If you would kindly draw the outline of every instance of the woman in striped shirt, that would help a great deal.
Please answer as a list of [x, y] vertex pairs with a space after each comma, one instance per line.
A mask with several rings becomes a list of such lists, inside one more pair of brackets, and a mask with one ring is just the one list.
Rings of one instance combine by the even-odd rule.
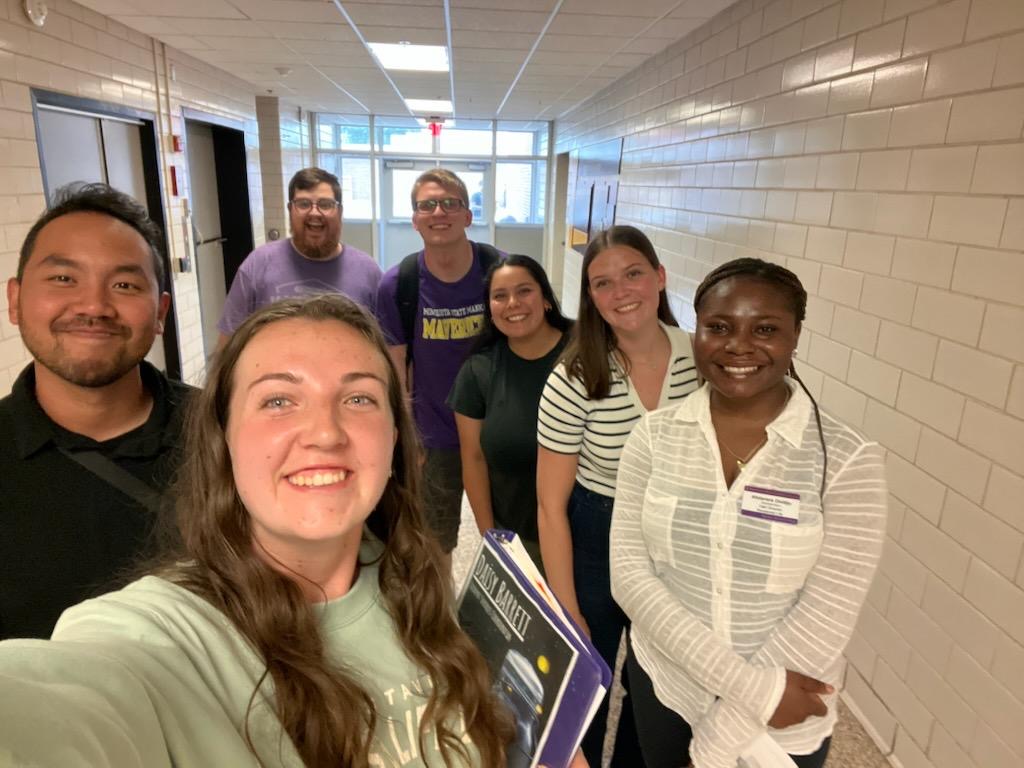
[[677, 768], [691, 761], [694, 768], [735, 768], [742, 755], [762, 747], [788, 754], [799, 768], [820, 768], [824, 763], [835, 718], [834, 697], [842, 676], [842, 655], [876, 568], [884, 536], [886, 497], [881, 448], [838, 420], [822, 413], [794, 373], [792, 362], [806, 307], [806, 293], [792, 271], [757, 259], [739, 259], [712, 270], [695, 294], [694, 356], [707, 384], [678, 406], [644, 416], [622, 452], [611, 538], [612, 592], [632, 621], [627, 665], [642, 748], [649, 768]]
[[[610, 595], [608, 539], [619, 455], [631, 428], [645, 412], [675, 402], [697, 387], [689, 336], [677, 327], [665, 295], [665, 273], [649, 240], [640, 230], [629, 226], [614, 226], [595, 235], [583, 258], [579, 317], [560, 365], [551, 373], [542, 395], [538, 417], [538, 524], [543, 564], [552, 589], [584, 630], [612, 668], [627, 619]], [[643, 766], [629, 707], [620, 720], [612, 766]], [[600, 766], [607, 711], [605, 702], [584, 740], [583, 751], [592, 766]]]

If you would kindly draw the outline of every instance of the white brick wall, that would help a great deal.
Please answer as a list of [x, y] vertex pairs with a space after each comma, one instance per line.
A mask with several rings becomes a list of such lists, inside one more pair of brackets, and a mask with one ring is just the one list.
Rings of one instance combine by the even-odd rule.
[[[799, 363], [825, 407], [864, 429], [886, 447], [892, 504], [888, 543], [879, 576], [848, 652], [847, 696], [892, 760], [908, 768], [1011, 768], [1024, 762], [1024, 354], [1024, 3], [1018, 0], [742, 0], [555, 122], [558, 153], [621, 136], [625, 138], [618, 221], [638, 225], [653, 238], [666, 264], [675, 305], [686, 309], [698, 281], [713, 265], [737, 256], [755, 255], [785, 264], [799, 274], [811, 296]], [[566, 261], [566, 284], [579, 291], [578, 259]]]
[[[184, 135], [183, 106], [244, 122], [247, 151], [251, 210], [256, 243], [263, 242], [263, 212], [255, 103], [250, 85], [68, 0], [51, 1], [46, 26], [39, 31], [25, 18], [20, 0], [0, 0], [0, 175], [0, 280], [5, 281], [16, 272], [17, 252], [27, 230], [45, 207], [29, 92], [31, 86], [145, 110], [158, 116], [165, 211], [172, 259], [185, 254], [181, 200], [189, 195], [186, 155], [172, 152], [170, 135]], [[183, 379], [200, 381], [204, 364], [196, 278], [194, 272], [172, 275]], [[12, 381], [29, 360], [16, 329], [6, 321], [6, 294], [0, 300], [0, 395], [8, 393]], [[172, 197], [168, 172], [171, 165], [176, 167], [181, 197]], [[172, 64], [176, 75], [173, 81], [168, 77]]]

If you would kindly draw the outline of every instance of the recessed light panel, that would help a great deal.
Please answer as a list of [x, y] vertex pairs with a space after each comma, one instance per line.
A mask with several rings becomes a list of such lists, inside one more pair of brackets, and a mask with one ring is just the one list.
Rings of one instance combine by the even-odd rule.
[[384, 69], [393, 70], [436, 72], [449, 72], [449, 67], [448, 55], [446, 46], [426, 45], [420, 45], [408, 43], [368, 43], [368, 45]]

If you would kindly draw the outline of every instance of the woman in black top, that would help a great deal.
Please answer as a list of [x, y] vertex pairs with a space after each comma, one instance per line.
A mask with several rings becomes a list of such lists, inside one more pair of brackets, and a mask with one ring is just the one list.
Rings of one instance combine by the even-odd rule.
[[496, 527], [516, 531], [540, 568], [536, 502], [536, 429], [538, 402], [547, 378], [562, 352], [571, 322], [563, 316], [542, 266], [527, 255], [511, 255], [491, 269], [485, 279], [484, 325], [474, 349], [457, 376], [447, 403], [453, 408], [460, 441], [464, 485], [480, 532]]

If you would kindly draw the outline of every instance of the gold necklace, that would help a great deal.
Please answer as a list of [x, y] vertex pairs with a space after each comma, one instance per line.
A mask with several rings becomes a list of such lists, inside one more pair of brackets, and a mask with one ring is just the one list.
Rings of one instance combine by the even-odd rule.
[[[731, 449], [716, 432], [716, 436], [721, 447], [725, 448], [728, 453], [736, 460], [737, 467], [741, 472], [744, 467], [751, 459], [767, 442], [768, 438], [767, 434], [752, 450], [742, 457]], [[779, 410], [769, 422], [769, 424], [777, 418], [785, 408], [790, 398], [791, 392], [787, 385], [785, 400]]]
[[719, 437], [718, 440], [720, 445], [725, 448], [727, 452], [731, 454], [735, 458], [738, 469], [742, 470], [746, 463], [764, 446], [767, 441], [767, 434], [745, 457], [741, 457], [725, 444], [723, 440]]

